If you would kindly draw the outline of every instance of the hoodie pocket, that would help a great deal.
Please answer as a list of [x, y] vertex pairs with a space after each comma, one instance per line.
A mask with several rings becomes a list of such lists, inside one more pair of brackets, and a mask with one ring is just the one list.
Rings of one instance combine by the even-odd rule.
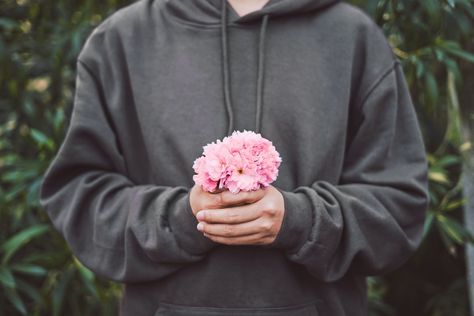
[[317, 316], [319, 315], [317, 310], [316, 303], [307, 303], [307, 304], [278, 307], [250, 308], [228, 308], [208, 307], [186, 306], [161, 302], [154, 315], [155, 316], [223, 316], [227, 315], [242, 316]]

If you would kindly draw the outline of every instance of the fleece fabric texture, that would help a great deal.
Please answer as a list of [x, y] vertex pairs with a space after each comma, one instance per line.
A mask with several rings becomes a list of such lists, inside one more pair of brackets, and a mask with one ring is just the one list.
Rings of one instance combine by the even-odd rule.
[[[93, 30], [78, 56], [75, 98], [65, 139], [44, 176], [40, 193], [40, 202], [79, 260], [98, 275], [124, 284], [124, 294], [121, 304], [121, 315], [290, 315], [367, 315], [366, 276], [383, 274], [401, 266], [419, 246], [428, 201], [427, 162], [420, 129], [401, 66], [382, 32], [366, 14], [344, 2], [311, 0], [271, 0], [261, 9], [240, 17], [232, 7], [219, 0], [140, 0], [114, 13]], [[193, 161], [202, 154], [202, 146], [228, 135], [230, 125], [232, 130], [256, 130], [273, 142], [283, 159], [278, 178], [273, 184], [284, 195], [285, 209], [281, 230], [272, 244], [230, 246], [213, 242], [196, 229], [197, 221], [191, 211], [188, 193], [193, 185]]]

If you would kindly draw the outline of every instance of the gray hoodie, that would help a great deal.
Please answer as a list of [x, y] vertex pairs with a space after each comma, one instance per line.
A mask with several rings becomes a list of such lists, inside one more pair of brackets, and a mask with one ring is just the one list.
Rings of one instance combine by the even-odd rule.
[[[56, 229], [61, 232], [79, 260], [100, 276], [124, 283], [124, 294], [121, 304], [121, 315], [195, 315], [350, 315], [367, 315], [366, 276], [383, 274], [400, 266], [410, 257], [420, 243], [427, 202], [427, 164], [424, 145], [414, 109], [400, 64], [380, 29], [362, 12], [349, 4], [328, 0], [271, 0], [261, 9], [240, 17], [234, 9], [221, 0], [142, 0], [116, 12], [93, 30], [77, 58], [77, 82], [72, 114], [65, 139], [45, 174], [41, 189], [41, 202]], [[281, 230], [272, 244], [231, 246], [215, 243], [198, 231], [189, 203], [189, 192], [193, 184], [192, 161], [202, 154], [202, 146], [228, 135], [232, 130], [257, 131], [273, 142], [283, 159], [278, 178], [273, 184], [284, 195], [285, 211]]]

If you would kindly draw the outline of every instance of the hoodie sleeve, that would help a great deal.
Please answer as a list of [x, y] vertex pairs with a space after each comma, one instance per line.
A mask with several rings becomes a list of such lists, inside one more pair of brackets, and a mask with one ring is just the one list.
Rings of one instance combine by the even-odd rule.
[[350, 270], [355, 273], [365, 275], [378, 275], [392, 270], [402, 265], [415, 250], [421, 241], [424, 220], [428, 202], [427, 165], [425, 149], [415, 112], [401, 66], [396, 60], [393, 65], [383, 73], [367, 94], [357, 111], [351, 117], [350, 141], [347, 149], [341, 178], [337, 184], [316, 180], [309, 186], [300, 186], [291, 192], [282, 190], [286, 210], [280, 231], [275, 241], [268, 246], [284, 249], [287, 258], [306, 267], [311, 274], [322, 281], [333, 281], [341, 278]]
[[54, 226], [64, 237], [78, 259], [98, 275], [117, 281], [126, 282], [147, 281], [162, 278], [186, 265], [201, 260], [215, 244], [205, 237], [196, 229], [197, 221], [191, 210], [189, 202], [189, 187], [174, 187], [134, 183], [127, 175], [126, 164], [118, 146], [118, 140], [110, 124], [108, 112], [101, 91], [101, 83], [86, 64], [78, 58], [75, 96], [69, 126], [64, 140], [56, 156], [45, 173], [40, 192], [40, 203], [47, 212]]

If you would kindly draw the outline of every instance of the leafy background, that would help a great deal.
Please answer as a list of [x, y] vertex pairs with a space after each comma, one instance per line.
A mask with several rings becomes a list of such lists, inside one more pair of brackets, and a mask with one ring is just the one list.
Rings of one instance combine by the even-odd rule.
[[[121, 0], [94, 1], [36, 0], [1, 0], [0, 5], [0, 298], [0, 315], [117, 315], [121, 285], [98, 278], [76, 259], [61, 236], [54, 230], [38, 202], [38, 192], [43, 174], [62, 142], [68, 123], [74, 93], [75, 59], [86, 38], [93, 28], [116, 10], [132, 2]], [[386, 34], [403, 65], [423, 132], [430, 166], [429, 174], [431, 201], [425, 227], [424, 240], [418, 252], [402, 267], [393, 273], [368, 279], [371, 315], [468, 315], [469, 308], [464, 245], [473, 238], [463, 225], [463, 165], [468, 166], [474, 159], [471, 139], [474, 126], [473, 92], [474, 80], [473, 28], [474, 4], [472, 0], [350, 0], [369, 13]]]

